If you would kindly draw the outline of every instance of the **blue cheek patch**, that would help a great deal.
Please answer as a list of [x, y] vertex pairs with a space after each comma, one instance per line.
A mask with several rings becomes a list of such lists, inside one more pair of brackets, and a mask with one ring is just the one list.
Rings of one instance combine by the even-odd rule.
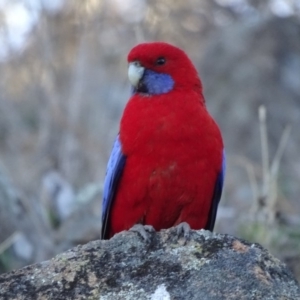
[[171, 76], [167, 74], [161, 73], [157, 73], [153, 71], [149, 70], [145, 70], [144, 74], [137, 88], [133, 88], [132, 93], [142, 93], [146, 94], [155, 95], [164, 94], [169, 92], [173, 89], [174, 85], [174, 82]]
[[167, 93], [172, 90], [174, 86], [174, 82], [171, 76], [167, 74], [161, 73], [157, 73], [153, 71], [149, 70], [145, 70], [144, 76], [143, 76], [142, 80], [147, 89], [149, 94], [162, 94]]

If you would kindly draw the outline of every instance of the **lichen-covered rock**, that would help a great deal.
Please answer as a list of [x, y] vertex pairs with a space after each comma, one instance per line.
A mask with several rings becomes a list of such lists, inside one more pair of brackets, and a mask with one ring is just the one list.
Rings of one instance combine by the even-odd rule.
[[186, 240], [177, 237], [173, 229], [151, 234], [148, 242], [144, 242], [137, 233], [129, 232], [123, 232], [108, 241], [95, 241], [72, 249], [55, 257], [49, 261], [29, 266], [19, 270], [0, 276], [0, 299], [97, 299], [101, 300], [136, 299], [240, 299], [300, 299], [300, 290], [299, 286], [286, 266], [257, 244], [251, 244], [227, 235], [213, 234], [207, 231], [192, 231], [190, 238]]

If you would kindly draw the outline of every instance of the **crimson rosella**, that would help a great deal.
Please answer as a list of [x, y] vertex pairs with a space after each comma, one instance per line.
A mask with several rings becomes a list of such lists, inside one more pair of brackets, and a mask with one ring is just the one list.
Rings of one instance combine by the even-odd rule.
[[167, 43], [158, 42], [140, 44], [134, 47], [128, 55], [128, 74], [132, 87], [132, 95], [125, 108], [120, 124], [120, 132], [116, 139], [108, 164], [104, 187], [104, 194], [102, 208], [102, 239], [108, 239], [118, 232], [129, 229], [137, 224], [144, 225], [146, 229], [152, 228], [159, 230], [182, 224], [184, 228], [213, 230], [218, 206], [221, 196], [225, 171], [225, 157], [222, 138], [219, 128], [206, 109], [201, 82], [197, 72], [191, 61], [184, 51]]

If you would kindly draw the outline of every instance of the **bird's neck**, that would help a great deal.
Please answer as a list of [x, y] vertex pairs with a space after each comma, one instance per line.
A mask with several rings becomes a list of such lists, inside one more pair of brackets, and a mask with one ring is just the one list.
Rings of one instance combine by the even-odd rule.
[[194, 138], [195, 134], [199, 136], [203, 127], [204, 132], [206, 119], [208, 115], [202, 95], [194, 91], [188, 92], [179, 90], [168, 94], [151, 96], [136, 94], [132, 96], [125, 108], [124, 113], [121, 120], [120, 135], [124, 153], [129, 153], [134, 149], [144, 147], [150, 143], [153, 144], [165, 143], [167, 141], [173, 141], [174, 145], [181, 140], [185, 140], [190, 138]]

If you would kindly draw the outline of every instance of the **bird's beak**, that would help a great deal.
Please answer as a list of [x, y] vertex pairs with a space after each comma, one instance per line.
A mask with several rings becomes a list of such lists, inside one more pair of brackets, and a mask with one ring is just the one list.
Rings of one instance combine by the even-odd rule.
[[139, 61], [129, 62], [128, 73], [129, 81], [130, 81], [133, 87], [137, 87], [140, 81], [143, 76], [145, 68], [141, 65]]

